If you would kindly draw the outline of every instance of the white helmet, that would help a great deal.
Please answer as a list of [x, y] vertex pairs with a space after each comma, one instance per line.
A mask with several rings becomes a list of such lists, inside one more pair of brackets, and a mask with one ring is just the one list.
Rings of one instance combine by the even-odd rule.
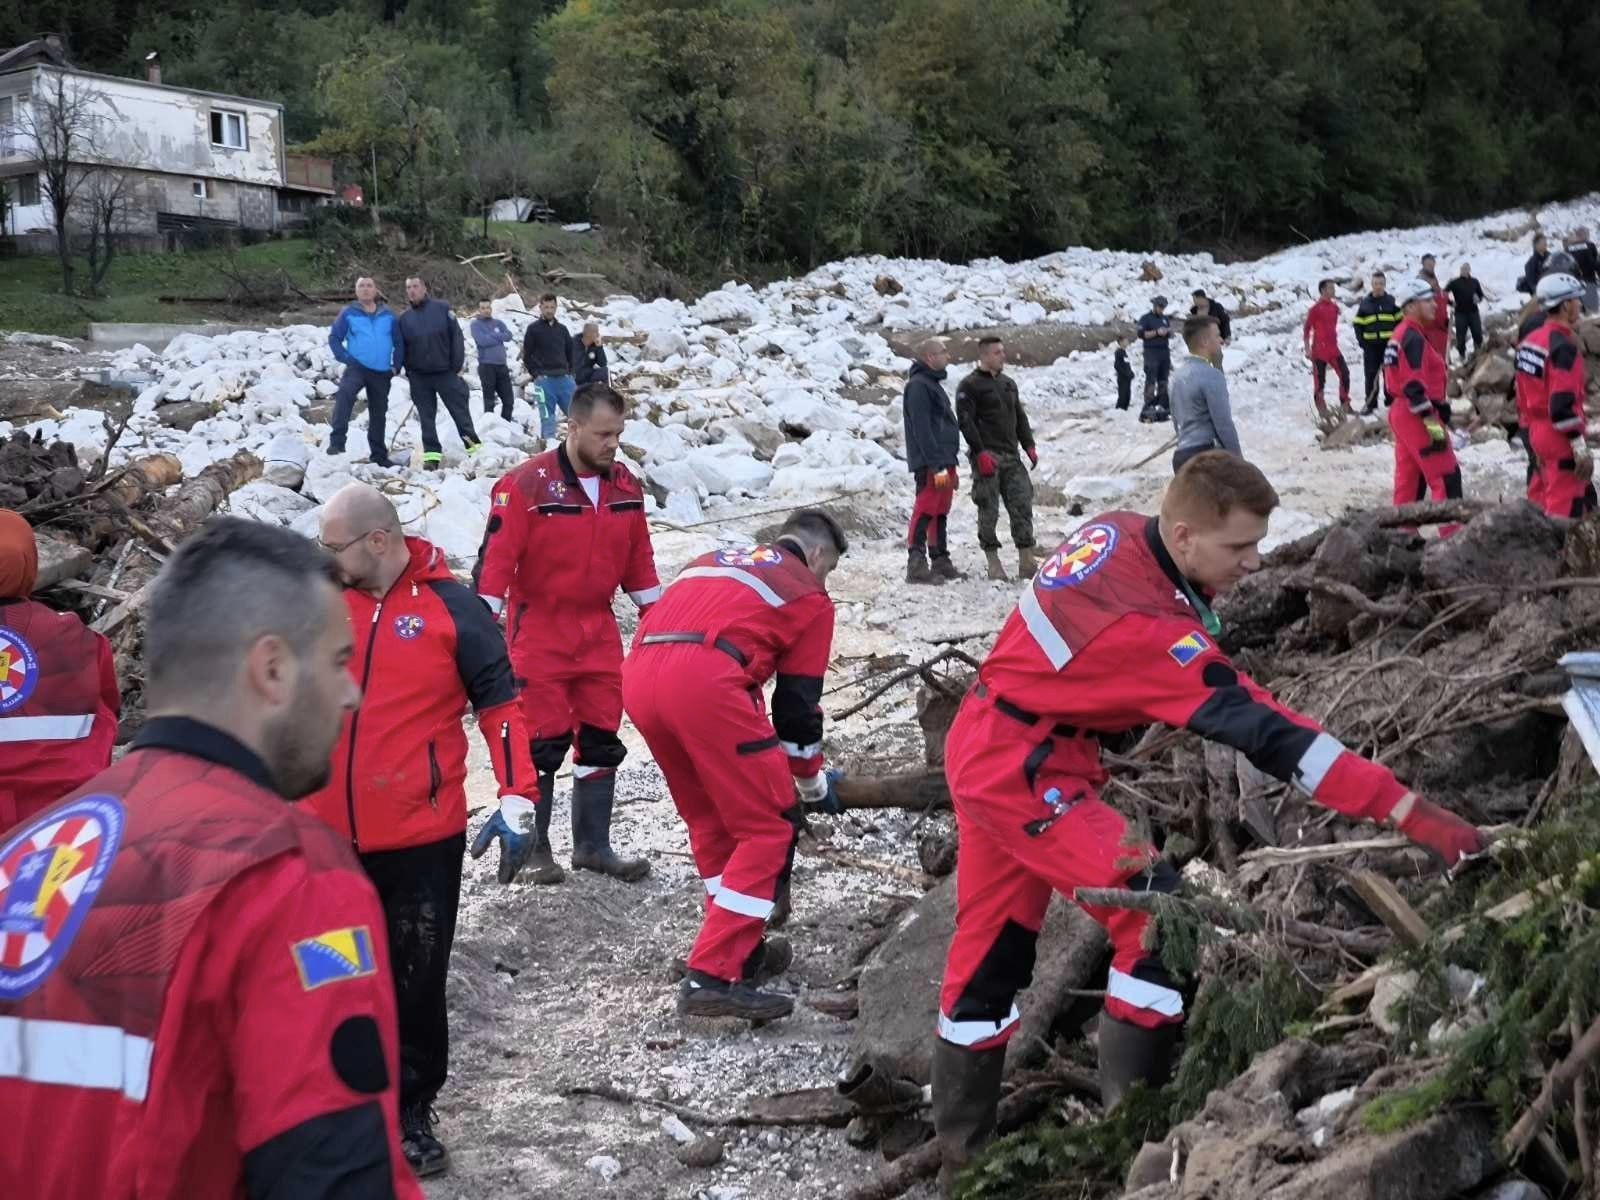
[[1407, 304], [1417, 301], [1435, 299], [1436, 294], [1432, 283], [1424, 278], [1417, 277], [1408, 281], [1399, 289], [1396, 297], [1399, 304], [1403, 307]]
[[1544, 275], [1538, 282], [1536, 288], [1536, 297], [1541, 306], [1547, 310], [1556, 308], [1566, 301], [1575, 298], [1581, 299], [1584, 295], [1584, 287], [1580, 280], [1571, 274], [1557, 272]]

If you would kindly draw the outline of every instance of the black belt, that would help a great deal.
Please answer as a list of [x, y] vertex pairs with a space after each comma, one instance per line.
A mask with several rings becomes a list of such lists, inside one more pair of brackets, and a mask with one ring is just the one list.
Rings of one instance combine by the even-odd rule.
[[[703, 633], [687, 632], [670, 632], [647, 635], [641, 640], [641, 645], [672, 644], [705, 644], [707, 635]], [[748, 659], [740, 649], [724, 638], [719, 636], [710, 644], [716, 649], [733, 658], [741, 667], [748, 666]]]
[[[1033, 726], [1039, 725], [1045, 718], [1024, 708], [991, 693], [985, 684], [980, 683], [975, 686], [976, 694], [981, 698], [988, 699], [999, 712], [1021, 723]], [[1095, 732], [1065, 723], [1057, 723], [1049, 727], [1049, 732], [1064, 738], [1093, 737]]]

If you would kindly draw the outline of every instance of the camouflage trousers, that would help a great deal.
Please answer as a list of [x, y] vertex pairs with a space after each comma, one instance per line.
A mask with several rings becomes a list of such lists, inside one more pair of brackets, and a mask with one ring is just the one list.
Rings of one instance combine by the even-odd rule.
[[998, 468], [993, 476], [985, 477], [978, 473], [974, 461], [971, 482], [971, 495], [978, 511], [978, 539], [980, 547], [986, 550], [998, 549], [997, 525], [1000, 505], [1004, 504], [1009, 520], [1013, 545], [1020, 550], [1035, 545], [1032, 508], [1033, 490], [1027, 466], [1018, 455], [997, 455], [995, 459]]

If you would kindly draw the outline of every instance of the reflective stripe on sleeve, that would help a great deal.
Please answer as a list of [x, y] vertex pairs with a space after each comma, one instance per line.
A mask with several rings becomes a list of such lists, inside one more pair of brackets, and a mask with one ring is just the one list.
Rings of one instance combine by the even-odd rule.
[[1112, 968], [1109, 973], [1106, 995], [1133, 1007], [1153, 1011], [1163, 1016], [1171, 1017], [1182, 1016], [1184, 1009], [1182, 995], [1174, 990], [1136, 977]]
[[132, 1035], [118, 1027], [61, 1021], [0, 1016], [0, 1076], [38, 1083], [120, 1092], [128, 1099], [140, 1104], [146, 1099], [154, 1043], [148, 1038]]
[[1013, 1004], [1009, 1014], [1002, 1020], [972, 1020], [956, 1021], [949, 1018], [941, 1011], [938, 1018], [937, 1032], [942, 1040], [958, 1046], [971, 1046], [998, 1036], [1020, 1020], [1020, 1010]]
[[779, 744], [788, 757], [798, 759], [809, 759], [822, 753], [822, 743], [818, 743], [806, 745], [801, 745], [781, 740]]
[[718, 875], [704, 878], [703, 883], [708, 896], [716, 896], [721, 888], [722, 875]]
[[12, 743], [30, 741], [50, 741], [77, 740], [88, 736], [92, 729], [94, 718], [92, 714], [75, 714], [0, 718], [0, 743]]
[[747, 572], [736, 568], [703, 566], [685, 569], [676, 577], [680, 580], [690, 578], [716, 578], [729, 579], [744, 585], [754, 591], [771, 607], [782, 607], [786, 601], [765, 583]]
[[1304, 753], [1294, 769], [1293, 783], [1308, 795], [1314, 796], [1338, 758], [1346, 749], [1340, 741], [1324, 731], [1318, 735]]
[[1030, 634], [1053, 667], [1059, 671], [1069, 663], [1072, 657], [1072, 652], [1060, 634], [1051, 623], [1040, 604], [1031, 580], [1023, 591], [1019, 601], [1019, 611]]
[[658, 601], [663, 593], [663, 588], [659, 585], [648, 588], [629, 592], [627, 596], [639, 607]]

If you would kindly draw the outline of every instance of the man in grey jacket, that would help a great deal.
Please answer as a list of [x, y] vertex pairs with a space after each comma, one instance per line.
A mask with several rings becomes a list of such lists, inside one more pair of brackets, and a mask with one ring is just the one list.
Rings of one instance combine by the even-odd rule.
[[435, 470], [442, 465], [442, 449], [436, 430], [437, 403], [441, 397], [468, 454], [475, 453], [480, 444], [473, 425], [469, 407], [469, 389], [460, 375], [465, 363], [464, 340], [460, 325], [446, 302], [431, 297], [425, 282], [417, 276], [406, 279], [407, 309], [400, 318], [406, 375], [422, 429], [422, 467]]
[[478, 355], [478, 373], [482, 391], [485, 414], [494, 412], [496, 397], [500, 399], [502, 415], [507, 421], [513, 418], [514, 390], [507, 362], [506, 344], [513, 340], [514, 335], [505, 324], [493, 316], [491, 300], [480, 300], [477, 313], [469, 328]]
[[952, 564], [947, 547], [947, 520], [958, 481], [956, 468], [960, 449], [960, 429], [943, 382], [951, 356], [943, 339], [934, 337], [922, 343], [917, 361], [913, 363], [904, 393], [903, 404], [907, 467], [913, 473], [916, 491], [908, 537], [907, 583], [935, 584], [964, 577]]
[[1173, 456], [1174, 474], [1192, 457], [1207, 450], [1220, 448], [1242, 458], [1242, 452], [1231, 414], [1226, 378], [1220, 367], [1222, 344], [1217, 320], [1208, 314], [1186, 318], [1182, 332], [1189, 354], [1178, 367], [1170, 383], [1171, 416], [1177, 431], [1177, 447]]

